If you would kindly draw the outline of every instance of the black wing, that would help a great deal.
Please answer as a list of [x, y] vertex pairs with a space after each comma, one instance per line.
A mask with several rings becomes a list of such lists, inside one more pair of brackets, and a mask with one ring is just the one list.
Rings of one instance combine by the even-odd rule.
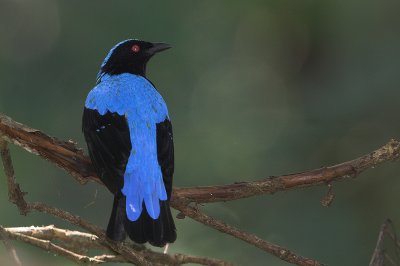
[[95, 110], [84, 108], [82, 123], [82, 128], [92, 163], [98, 175], [110, 191], [114, 194], [119, 194], [123, 186], [124, 182], [123, 178], [126, 166], [130, 153], [132, 147], [130, 139], [129, 128], [125, 116], [122, 116], [116, 113], [108, 112], [102, 116]]
[[164, 184], [167, 192], [168, 200], [171, 196], [172, 186], [174, 167], [174, 152], [173, 137], [172, 126], [170, 120], [166, 119], [162, 122], [156, 124], [157, 148], [158, 161], [162, 171]]

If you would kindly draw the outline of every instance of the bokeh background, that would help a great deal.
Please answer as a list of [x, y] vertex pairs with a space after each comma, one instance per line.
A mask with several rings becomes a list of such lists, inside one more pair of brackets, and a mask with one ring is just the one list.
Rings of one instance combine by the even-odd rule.
[[[154, 1], [0, 0], [0, 111], [21, 122], [63, 139], [73, 139], [86, 149], [81, 131], [81, 116], [85, 97], [94, 84], [99, 65], [112, 46], [123, 39], [134, 38], [171, 43], [174, 48], [153, 58], [148, 66], [148, 76], [156, 85], [168, 104], [173, 123], [176, 149], [175, 186], [191, 186], [229, 183], [306, 170], [349, 160], [373, 150], [393, 138], [400, 138], [399, 112], [400, 26], [400, 2], [393, 0], [309, 1], [263, 0], [245, 1]], [[244, 230], [330, 265], [367, 265], [375, 245], [380, 225], [387, 216], [400, 226], [399, 200], [400, 196], [400, 163], [388, 163], [363, 174], [357, 179], [334, 184], [335, 200], [330, 208], [321, 207], [320, 201], [327, 191], [327, 187], [316, 187], [202, 207], [208, 213]], [[94, 223], [106, 227], [113, 198], [105, 188], [93, 183], [81, 187], [64, 172], [47, 162], [16, 147], [11, 147], [17, 179], [30, 201], [42, 201], [80, 215]], [[188, 219], [176, 220], [179, 238], [169, 251], [221, 258], [242, 265], [288, 265], [282, 261], [254, 247]], [[32, 213], [26, 217], [20, 216], [15, 206], [8, 202], [4, 173], [0, 172], [0, 224], [5, 226], [54, 225], [71, 228], [68, 224], [43, 214]], [[15, 243], [24, 265], [71, 265], [71, 262], [27, 245]], [[5, 249], [0, 247], [0, 265], [7, 265]]]

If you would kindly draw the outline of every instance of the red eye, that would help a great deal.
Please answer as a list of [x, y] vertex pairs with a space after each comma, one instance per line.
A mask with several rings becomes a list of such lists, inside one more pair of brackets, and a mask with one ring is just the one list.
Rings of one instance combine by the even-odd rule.
[[140, 50], [140, 46], [135, 44], [135, 45], [132, 46], [131, 49], [134, 53], [138, 53]]

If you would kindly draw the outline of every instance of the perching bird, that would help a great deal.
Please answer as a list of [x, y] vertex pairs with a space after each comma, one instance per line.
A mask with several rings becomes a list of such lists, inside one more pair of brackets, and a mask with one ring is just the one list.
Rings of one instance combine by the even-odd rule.
[[137, 243], [143, 243], [148, 242], [153, 245], [161, 247], [176, 240], [176, 231], [169, 205], [171, 195], [174, 166], [174, 154], [172, 128], [166, 104], [154, 86], [146, 77], [146, 64], [155, 53], [171, 48], [167, 43], [153, 43], [130, 39], [121, 42], [114, 46], [104, 60], [97, 77], [97, 84], [89, 93], [86, 100], [83, 116], [82, 127], [92, 163], [98, 175], [106, 186], [114, 195], [113, 207], [107, 229], [107, 236], [113, 240], [120, 241], [125, 240], [126, 234]]

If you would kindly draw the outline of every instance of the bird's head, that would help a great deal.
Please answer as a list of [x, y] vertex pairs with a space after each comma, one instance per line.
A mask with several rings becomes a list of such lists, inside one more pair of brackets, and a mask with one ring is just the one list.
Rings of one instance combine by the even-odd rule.
[[146, 65], [149, 60], [153, 55], [157, 53], [165, 50], [171, 48], [171, 46], [165, 43], [153, 43], [139, 40], [129, 39], [131, 40], [126, 40], [119, 43], [112, 48], [103, 62], [99, 74], [104, 74], [115, 75], [123, 73], [130, 73], [138, 75], [145, 76], [146, 72]]

